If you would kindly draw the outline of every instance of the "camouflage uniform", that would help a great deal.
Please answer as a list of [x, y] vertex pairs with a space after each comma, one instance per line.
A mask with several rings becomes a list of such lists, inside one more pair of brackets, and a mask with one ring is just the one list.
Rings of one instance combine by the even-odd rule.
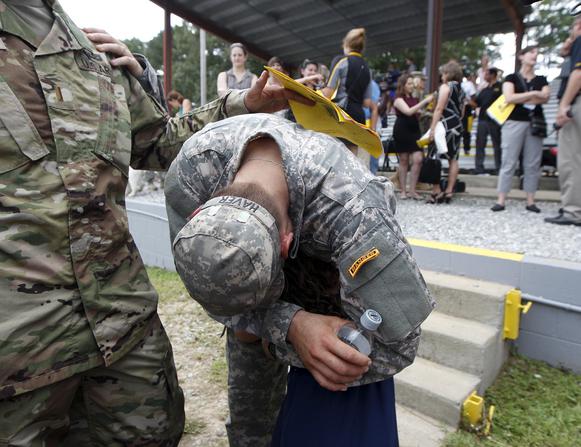
[[[55, 439], [68, 428], [68, 404], [85, 404], [87, 414], [100, 419], [84, 432], [100, 445], [175, 445], [183, 427], [183, 399], [177, 383], [170, 345], [157, 315], [157, 295], [150, 282], [134, 242], [129, 232], [124, 200], [128, 167], [165, 170], [187, 137], [208, 123], [245, 110], [242, 93], [235, 93], [195, 111], [189, 118], [170, 119], [158, 102], [128, 72], [110, 67], [107, 57], [97, 52], [82, 32], [70, 20], [56, 1], [47, 1], [55, 18], [50, 33], [39, 43], [35, 43], [36, 35], [5, 2], [0, 1], [0, 286], [2, 293], [0, 328], [0, 445], [63, 445]], [[88, 423], [74, 418], [72, 428]], [[78, 445], [88, 445], [92, 441], [79, 442], [78, 432], [74, 437]], [[76, 402], [80, 394], [85, 400]]]
[[[379, 329], [369, 372], [356, 385], [372, 383], [389, 377], [409, 365], [414, 359], [419, 340], [420, 324], [432, 310], [434, 303], [411, 253], [411, 249], [394, 217], [395, 203], [392, 185], [387, 179], [375, 177], [356, 160], [338, 140], [323, 134], [311, 132], [276, 116], [258, 114], [232, 118], [209, 126], [187, 141], [168, 172], [166, 183], [166, 200], [172, 240], [186, 224], [186, 217], [209, 199], [214, 192], [229, 185], [234, 178], [248, 142], [264, 136], [274, 139], [280, 148], [289, 191], [290, 206], [289, 211], [295, 236], [290, 257], [296, 257], [300, 245], [301, 253], [309, 257], [333, 263], [339, 271], [341, 309], [345, 314], [355, 321], [368, 307], [377, 310], [385, 320]], [[243, 315], [218, 319], [234, 330], [244, 330], [263, 337], [273, 344], [277, 358], [296, 366], [303, 366], [286, 338], [292, 317], [302, 307], [291, 302], [277, 301], [267, 309], [258, 309]], [[229, 349], [230, 402], [236, 401], [238, 407], [246, 406], [245, 419], [262, 419], [264, 428], [262, 445], [268, 445], [268, 430], [277, 414], [263, 414], [268, 405], [260, 400], [260, 390], [267, 390], [281, 379], [275, 375], [256, 377], [244, 368], [252, 363], [235, 355], [235, 349]], [[233, 421], [229, 431], [231, 446], [257, 445], [244, 441], [244, 423]], [[176, 264], [180, 272], [180, 262], [187, 262], [188, 242], [181, 240], [182, 232], [173, 243], [180, 246], [180, 256], [176, 253]], [[258, 402], [248, 401], [249, 392], [237, 399], [236, 393], [244, 389], [256, 390]], [[222, 254], [218, 251], [203, 253], [205, 261], [220, 262]], [[227, 296], [229, 290], [218, 290], [219, 296]], [[214, 286], [227, 288], [226, 282]]]

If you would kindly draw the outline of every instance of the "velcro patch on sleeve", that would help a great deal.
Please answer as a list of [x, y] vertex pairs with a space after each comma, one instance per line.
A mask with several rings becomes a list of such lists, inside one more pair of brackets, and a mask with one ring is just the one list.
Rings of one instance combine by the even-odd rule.
[[373, 248], [365, 254], [360, 257], [349, 267], [348, 272], [353, 279], [357, 274], [361, 267], [368, 262], [376, 258], [380, 255], [380, 251], [376, 248]]

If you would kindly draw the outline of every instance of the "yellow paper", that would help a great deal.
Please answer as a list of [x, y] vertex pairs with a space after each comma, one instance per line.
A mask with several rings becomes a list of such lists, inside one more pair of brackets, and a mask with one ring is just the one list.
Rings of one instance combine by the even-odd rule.
[[496, 122], [500, 125], [503, 125], [504, 123], [515, 108], [515, 104], [511, 104], [507, 103], [504, 95], [502, 95], [493, 102], [487, 110], [487, 115]]
[[291, 90], [314, 102], [314, 107], [294, 101], [289, 101], [292, 110], [297, 122], [307, 129], [328, 134], [335, 137], [343, 138], [364, 149], [375, 157], [379, 157], [383, 151], [380, 138], [376, 132], [352, 119], [347, 113], [323, 95], [297, 82], [286, 75], [270, 67], [265, 67], [280, 83], [285, 88]]

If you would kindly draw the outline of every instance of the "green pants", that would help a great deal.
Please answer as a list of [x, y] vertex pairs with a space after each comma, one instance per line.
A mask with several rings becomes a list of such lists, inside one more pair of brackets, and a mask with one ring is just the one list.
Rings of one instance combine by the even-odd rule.
[[184, 425], [184, 406], [183, 393], [179, 387], [170, 342], [159, 319], [156, 315], [151, 328], [142, 342], [120, 360], [108, 367], [100, 366], [56, 383], [0, 401], [0, 446], [60, 447], [117, 446], [177, 446], [182, 434]]

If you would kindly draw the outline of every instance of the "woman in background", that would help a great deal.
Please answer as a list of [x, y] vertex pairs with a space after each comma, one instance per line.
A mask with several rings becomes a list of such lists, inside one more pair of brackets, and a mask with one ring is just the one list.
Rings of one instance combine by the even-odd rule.
[[541, 161], [543, 145], [543, 137], [535, 134], [530, 124], [533, 117], [544, 119], [542, 105], [548, 101], [550, 95], [550, 91], [547, 79], [543, 76], [537, 76], [534, 71], [538, 54], [538, 49], [532, 45], [521, 50], [518, 56], [522, 66], [519, 71], [506, 77], [503, 86], [503, 92], [507, 103], [517, 104], [501, 128], [501, 166], [498, 178], [498, 201], [491, 209], [495, 212], [504, 211], [506, 197], [511, 188], [514, 172], [518, 164], [521, 151], [523, 155], [523, 163], [524, 179], [523, 188], [526, 193], [526, 210], [531, 212], [540, 213], [540, 209], [536, 205], [534, 199], [536, 193], [541, 172]]
[[180, 117], [192, 110], [192, 104], [190, 100], [186, 98], [184, 98], [182, 94], [175, 90], [171, 90], [166, 99], [170, 115]]
[[[365, 47], [365, 28], [357, 28], [349, 31], [343, 40], [343, 55], [336, 57], [333, 61], [330, 76], [326, 86], [322, 89], [322, 93], [336, 103], [356, 121], [362, 124], [366, 122], [363, 107], [368, 107], [372, 111], [371, 118], [371, 128], [375, 130], [378, 114], [377, 105], [371, 99], [372, 88], [370, 71], [362, 53]], [[357, 147], [352, 144], [346, 144], [352, 152], [356, 153]]]
[[295, 80], [298, 82], [314, 90], [316, 90], [320, 85], [323, 79], [323, 75], [319, 74], [319, 65], [317, 62], [307, 59], [305, 59], [301, 65], [300, 72], [302, 77]]
[[463, 126], [462, 125], [462, 106], [464, 102], [464, 95], [461, 85], [463, 77], [463, 73], [462, 69], [458, 63], [454, 61], [450, 61], [441, 68], [442, 78], [442, 83], [438, 91], [438, 98], [432, 119], [430, 130], [430, 139], [434, 139], [436, 126], [441, 120], [444, 127], [448, 152], [443, 156], [448, 160], [449, 168], [448, 181], [446, 189], [443, 193], [439, 184], [434, 185], [432, 194], [427, 203], [450, 203], [452, 199], [454, 188], [458, 175], [459, 169], [458, 158]]
[[[423, 157], [422, 149], [418, 147], [416, 141], [421, 138], [418, 116], [419, 110], [429, 104], [433, 98], [431, 94], [421, 101], [413, 96], [414, 90], [414, 79], [412, 75], [406, 73], [399, 77], [396, 92], [396, 98], [394, 102], [394, 106], [396, 113], [396, 119], [393, 132], [395, 148], [395, 152], [398, 154], [399, 162], [398, 174], [401, 193], [399, 199], [404, 199], [411, 198], [417, 200], [423, 199], [416, 191], [416, 187], [420, 173]], [[409, 193], [406, 193], [407, 183], [407, 174], [410, 162], [410, 157], [412, 160], [411, 177]]]
[[217, 80], [217, 92], [219, 97], [222, 97], [228, 90], [235, 89], [246, 89], [254, 86], [257, 80], [257, 76], [248, 71], [245, 65], [248, 57], [248, 53], [244, 45], [240, 43], [233, 43], [230, 47], [230, 59], [233, 67], [227, 71], [219, 73]]

